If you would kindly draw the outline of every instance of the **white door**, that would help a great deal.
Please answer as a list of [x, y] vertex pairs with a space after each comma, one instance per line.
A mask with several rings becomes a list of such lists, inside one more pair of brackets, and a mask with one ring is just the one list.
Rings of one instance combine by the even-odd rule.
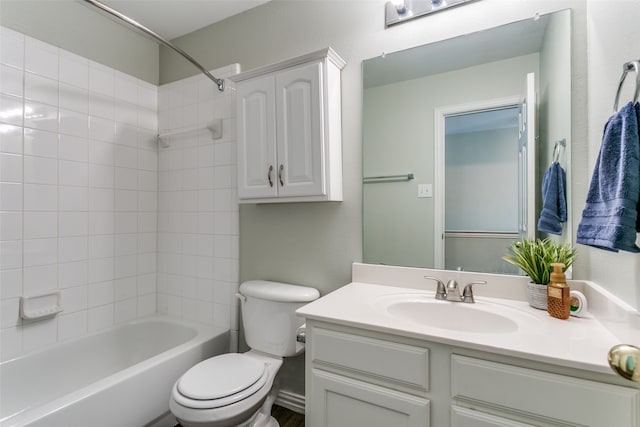
[[537, 130], [536, 114], [537, 106], [536, 101], [535, 74], [530, 72], [526, 77], [525, 94], [520, 107], [519, 152], [519, 221], [519, 233], [521, 239], [527, 238], [532, 239], [536, 237], [536, 184], [537, 180], [536, 173], [536, 152]]
[[324, 174], [324, 153], [323, 144], [324, 136], [322, 100], [322, 63], [316, 63], [277, 74], [276, 81], [277, 141], [278, 156], [277, 175], [279, 197], [324, 195], [326, 191], [323, 178]]
[[238, 149], [238, 198], [260, 198], [277, 197], [277, 173], [275, 113], [275, 91], [274, 80], [272, 76], [240, 82], [237, 86], [237, 107], [238, 133], [237, 137]]

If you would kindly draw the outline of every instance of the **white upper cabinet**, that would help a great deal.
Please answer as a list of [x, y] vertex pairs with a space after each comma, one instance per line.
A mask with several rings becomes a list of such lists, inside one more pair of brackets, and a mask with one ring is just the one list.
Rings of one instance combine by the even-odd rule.
[[330, 48], [307, 55], [246, 72], [233, 77], [237, 88], [238, 195], [240, 203], [342, 201], [341, 116], [340, 71], [346, 63]]

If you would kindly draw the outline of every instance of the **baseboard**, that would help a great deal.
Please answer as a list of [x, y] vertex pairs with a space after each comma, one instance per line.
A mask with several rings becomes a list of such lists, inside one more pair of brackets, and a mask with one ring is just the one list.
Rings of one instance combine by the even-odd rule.
[[285, 390], [280, 390], [276, 399], [275, 404], [293, 411], [295, 412], [305, 414], [305, 396]]

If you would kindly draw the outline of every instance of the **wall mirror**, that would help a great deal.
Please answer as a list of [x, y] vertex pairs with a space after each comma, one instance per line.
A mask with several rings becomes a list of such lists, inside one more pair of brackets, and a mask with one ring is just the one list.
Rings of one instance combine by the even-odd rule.
[[[541, 183], [545, 169], [557, 158], [569, 178], [571, 134], [571, 11], [564, 10], [437, 42], [380, 56], [363, 61], [363, 259], [368, 263], [514, 274], [519, 272], [501, 259], [511, 242], [522, 238], [543, 236], [535, 227], [542, 206]], [[559, 239], [570, 241], [571, 222], [564, 224]], [[570, 182], [567, 182], [567, 202], [570, 198]]]

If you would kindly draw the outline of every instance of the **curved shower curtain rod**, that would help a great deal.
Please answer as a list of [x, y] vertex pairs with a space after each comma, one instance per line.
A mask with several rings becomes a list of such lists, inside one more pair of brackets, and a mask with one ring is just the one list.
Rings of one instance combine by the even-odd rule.
[[224, 80], [215, 77], [209, 72], [198, 62], [192, 57], [181, 49], [151, 30], [134, 20], [106, 5], [96, 0], [83, 0], [86, 2], [104, 11], [129, 24], [140, 30], [153, 38], [165, 46], [175, 51], [189, 61], [205, 75], [215, 83], [220, 91], [224, 91], [225, 87]]

